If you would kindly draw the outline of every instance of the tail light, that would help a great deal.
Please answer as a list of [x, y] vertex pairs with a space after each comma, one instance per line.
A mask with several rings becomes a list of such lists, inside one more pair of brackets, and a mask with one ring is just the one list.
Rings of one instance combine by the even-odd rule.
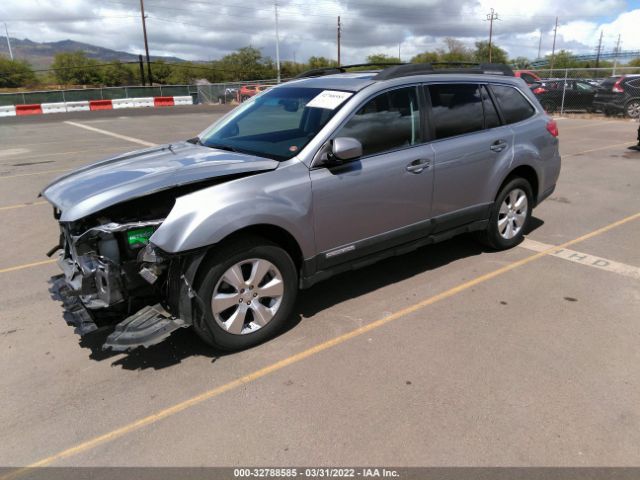
[[621, 83], [624, 78], [625, 77], [620, 77], [615, 83], [613, 87], [612, 88], [612, 92], [617, 93], [624, 93], [624, 90], [622, 86], [621, 87]]
[[546, 92], [547, 90], [543, 87], [538, 87], [533, 90], [533, 93], [537, 95], [537, 94], [541, 94]]
[[556, 121], [550, 118], [546, 125], [546, 128], [549, 133], [554, 137], [558, 137], [559, 133], [558, 127]]

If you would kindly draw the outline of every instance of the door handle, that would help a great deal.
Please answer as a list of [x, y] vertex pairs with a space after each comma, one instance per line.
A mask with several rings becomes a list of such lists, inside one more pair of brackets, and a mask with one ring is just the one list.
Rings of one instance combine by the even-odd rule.
[[420, 173], [426, 169], [430, 167], [431, 163], [429, 159], [419, 159], [415, 160], [406, 166], [406, 170], [411, 173], [416, 173], [416, 174]]
[[500, 152], [505, 149], [508, 145], [505, 141], [501, 140], [497, 140], [497, 141], [493, 143], [490, 147], [490, 149], [494, 152]]

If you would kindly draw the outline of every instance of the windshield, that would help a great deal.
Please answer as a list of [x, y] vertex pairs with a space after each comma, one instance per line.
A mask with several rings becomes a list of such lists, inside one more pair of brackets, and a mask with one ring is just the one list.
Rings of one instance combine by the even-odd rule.
[[200, 143], [205, 146], [240, 152], [280, 160], [290, 159], [306, 146], [332, 117], [352, 94], [352, 92], [331, 91], [317, 88], [279, 87], [265, 92], [252, 98], [239, 107], [228, 116], [212, 126], [201, 136]]

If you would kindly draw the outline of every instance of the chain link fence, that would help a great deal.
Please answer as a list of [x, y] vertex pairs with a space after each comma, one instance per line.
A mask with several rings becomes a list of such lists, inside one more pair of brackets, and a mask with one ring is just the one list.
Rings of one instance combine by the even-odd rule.
[[[277, 79], [268, 79], [264, 80], [203, 84], [197, 85], [197, 90], [198, 98], [200, 103], [221, 104], [232, 104], [239, 103], [267, 88], [278, 84]], [[280, 82], [285, 82], [289, 79], [284, 79]]]
[[196, 104], [198, 99], [198, 88], [194, 85], [164, 85], [160, 86], [135, 86], [95, 88], [60, 90], [37, 91], [13, 93], [0, 93], [0, 106], [49, 103], [94, 100], [168, 96], [192, 96]]
[[626, 67], [611, 68], [548, 69], [531, 70], [532, 75], [521, 74], [547, 112], [555, 114], [580, 113], [598, 113], [606, 115], [622, 115], [632, 118], [638, 118], [640, 114], [640, 75], [640, 68]]
[[[640, 67], [618, 67], [616, 68], [540, 69], [522, 71], [520, 75], [528, 84], [546, 111], [552, 114], [587, 113], [610, 115], [622, 115], [632, 118], [640, 118], [640, 75]], [[9, 93], [0, 94], [0, 106], [13, 105], [128, 98], [166, 96], [193, 96], [193, 103], [228, 104], [237, 104], [278, 83], [276, 79], [262, 80], [185, 85], [141, 86], [113, 87]]]

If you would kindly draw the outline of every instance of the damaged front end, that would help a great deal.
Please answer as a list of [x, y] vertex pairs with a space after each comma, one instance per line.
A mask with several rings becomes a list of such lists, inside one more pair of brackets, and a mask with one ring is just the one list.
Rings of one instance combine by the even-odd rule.
[[75, 222], [60, 222], [60, 243], [48, 253], [56, 257], [63, 274], [52, 278], [51, 294], [62, 302], [66, 312], [67, 321], [75, 327], [78, 334], [84, 335], [95, 330], [102, 324], [118, 322], [113, 333], [108, 336], [103, 348], [109, 348], [115, 351], [124, 351], [141, 346], [148, 347], [162, 341], [174, 331], [191, 325], [191, 300], [194, 296], [189, 286], [188, 276], [193, 274], [189, 268], [199, 255], [182, 256], [165, 254], [148, 242], [149, 238], [162, 223], [163, 219], [153, 219], [141, 221], [115, 222], [103, 217]]

